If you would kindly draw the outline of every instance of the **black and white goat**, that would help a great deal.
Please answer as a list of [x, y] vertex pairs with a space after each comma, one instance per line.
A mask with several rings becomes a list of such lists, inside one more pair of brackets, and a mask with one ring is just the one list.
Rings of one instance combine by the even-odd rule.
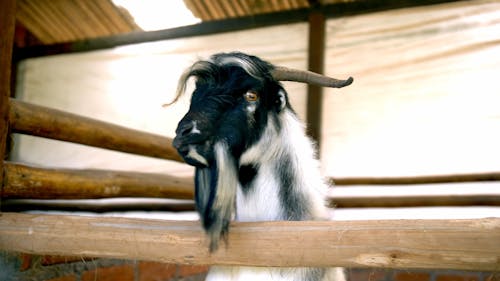
[[[246, 221], [293, 220], [319, 220], [328, 218], [323, 195], [326, 185], [321, 177], [313, 144], [305, 134], [304, 126], [298, 119], [288, 100], [287, 94], [279, 81], [297, 81], [331, 87], [343, 87], [352, 83], [352, 79], [339, 80], [304, 71], [299, 71], [275, 66], [256, 57], [240, 53], [214, 54], [209, 60], [196, 62], [181, 78], [177, 98], [185, 91], [187, 80], [191, 77], [196, 77], [196, 87], [193, 93], [189, 110], [178, 124], [174, 145], [187, 163], [196, 167], [195, 178], [195, 200], [202, 224], [210, 240], [210, 250], [215, 250], [220, 239], [227, 235], [230, 220]], [[344, 280], [341, 269], [289, 268], [213, 267], [206, 280]]]

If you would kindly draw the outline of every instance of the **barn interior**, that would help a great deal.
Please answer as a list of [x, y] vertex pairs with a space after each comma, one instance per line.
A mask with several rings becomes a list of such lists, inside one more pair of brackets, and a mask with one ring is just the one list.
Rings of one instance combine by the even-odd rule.
[[[500, 68], [500, 2], [492, 0], [451, 1], [437, 0], [400, 1], [386, 0], [298, 0], [264, 1], [258, 0], [154, 1], [96, 0], [91, 1], [9, 0], [0, 4], [2, 31], [2, 100], [1, 149], [3, 160], [1, 210], [3, 214], [28, 214], [33, 216], [68, 215], [98, 219], [127, 218], [197, 221], [192, 198], [193, 169], [173, 153], [166, 153], [178, 122], [189, 106], [189, 95], [170, 106], [163, 106], [174, 98], [179, 77], [194, 61], [218, 52], [241, 51], [258, 56], [278, 65], [309, 70], [340, 78], [354, 77], [354, 84], [344, 89], [327, 89], [284, 81], [293, 106], [317, 144], [322, 173], [335, 186], [327, 193], [333, 222], [414, 220], [475, 221], [500, 217], [500, 108], [500, 87], [496, 81]], [[100, 268], [132, 267], [132, 280], [203, 280], [207, 267], [198, 261], [182, 268], [180, 261], [143, 263], [144, 256], [126, 258], [98, 253], [77, 254], [10, 247], [7, 237], [15, 223], [3, 216], [5, 225], [0, 227], [2, 280], [86, 280], [85, 273], [99, 281]], [[349, 280], [499, 280], [499, 248], [487, 252], [498, 258], [481, 261], [463, 258], [460, 263], [433, 265], [432, 257], [413, 268], [400, 260], [407, 258], [412, 262], [419, 259], [406, 256], [391, 264], [350, 264]], [[150, 144], [144, 148], [117, 148], [116, 139], [146, 139]], [[493, 220], [488, 242], [500, 245], [498, 220]], [[108, 280], [126, 280], [116, 271], [109, 271]], [[51, 258], [60, 262], [43, 265], [43, 261]], [[145, 279], [152, 267], [160, 271]], [[87, 129], [85, 125], [96, 125], [98, 130]], [[59, 123], [55, 117], [74, 122]], [[76, 279], [57, 279], [72, 275]], [[183, 270], [196, 272], [183, 275]]]

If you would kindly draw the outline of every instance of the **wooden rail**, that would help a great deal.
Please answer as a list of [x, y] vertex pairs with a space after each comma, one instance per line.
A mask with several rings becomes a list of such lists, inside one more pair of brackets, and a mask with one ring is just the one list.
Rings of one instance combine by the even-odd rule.
[[330, 197], [330, 206], [340, 208], [363, 208], [367, 207], [372, 208], [410, 207], [422, 207], [445, 206], [500, 206], [500, 193], [495, 193], [487, 194], [483, 193], [479, 194], [448, 194], [416, 195], [381, 196], [374, 193], [363, 196], [354, 196]]
[[149, 220], [118, 218], [98, 218], [88, 217], [2, 213], [0, 221], [0, 249], [11, 251], [39, 254], [87, 256], [161, 261], [171, 263], [196, 264], [213, 264], [290, 267], [297, 266], [317, 266], [374, 267], [408, 269], [423, 268], [441, 268], [467, 270], [500, 271], [500, 218], [470, 220], [404, 220], [382, 221], [324, 221], [232, 223], [226, 247], [222, 242], [219, 250], [209, 255], [206, 238], [198, 222]]
[[339, 185], [398, 185], [421, 184], [457, 183], [470, 182], [500, 181], [500, 172], [485, 172], [483, 173], [455, 174], [443, 175], [430, 175], [414, 176], [392, 177], [355, 177], [333, 178], [329, 182]]
[[103, 213], [136, 211], [143, 212], [192, 212], [185, 215], [194, 217], [195, 204], [194, 200], [184, 200], [161, 198], [109, 198], [107, 199], [77, 199], [71, 200], [57, 199], [53, 200], [35, 199], [10, 199], [2, 200], [1, 206], [3, 212], [8, 212], [43, 211], [81, 212]]
[[11, 127], [14, 132], [82, 144], [119, 151], [177, 161], [183, 161], [173, 147], [171, 139], [166, 137], [131, 129], [97, 120], [58, 110], [10, 99], [10, 106], [9, 119]]
[[[2, 195], [2, 199], [14, 198], [19, 199], [86, 199], [128, 197], [170, 198], [175, 199], [192, 199], [194, 194], [193, 178], [181, 178], [160, 174], [99, 170], [86, 170], [43, 168], [8, 162], [4, 163], [4, 174], [5, 180]], [[350, 194], [340, 195], [334, 192], [330, 194], [330, 205], [337, 207], [403, 207], [426, 206], [460, 206], [477, 205], [500, 206], [500, 194], [492, 190], [491, 192], [456, 194], [451, 193], [411, 195], [379, 195], [375, 193], [359, 196]], [[130, 204], [131, 209], [143, 208], [150, 210], [145, 204], [136, 205]], [[25, 208], [30, 206], [23, 202]], [[158, 209], [154, 205], [151, 209]], [[48, 204], [43, 208], [49, 208]], [[62, 207], [63, 203], [57, 206]]]
[[5, 180], [2, 198], [60, 199], [88, 199], [122, 197], [151, 197], [185, 199], [192, 199], [194, 194], [193, 185], [193, 180], [188, 178], [181, 178], [159, 174], [97, 170], [50, 169], [5, 162], [4, 166], [5, 172]]

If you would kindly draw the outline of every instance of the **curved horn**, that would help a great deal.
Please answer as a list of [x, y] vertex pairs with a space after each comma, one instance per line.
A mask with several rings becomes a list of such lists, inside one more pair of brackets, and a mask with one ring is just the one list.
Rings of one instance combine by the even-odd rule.
[[345, 80], [341, 80], [329, 77], [316, 73], [310, 71], [298, 70], [277, 66], [270, 72], [273, 78], [279, 81], [292, 81], [318, 85], [320, 86], [336, 88], [341, 88], [350, 85], [353, 81], [352, 76]]

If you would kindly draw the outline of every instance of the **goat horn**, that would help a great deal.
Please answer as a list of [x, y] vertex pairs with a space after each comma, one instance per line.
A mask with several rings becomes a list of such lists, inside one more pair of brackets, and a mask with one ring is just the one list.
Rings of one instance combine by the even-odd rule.
[[350, 85], [353, 81], [352, 76], [345, 80], [341, 80], [329, 77], [316, 73], [309, 71], [291, 69], [285, 67], [277, 66], [270, 72], [273, 78], [279, 81], [292, 81], [318, 85], [320, 86], [336, 88], [341, 88]]

